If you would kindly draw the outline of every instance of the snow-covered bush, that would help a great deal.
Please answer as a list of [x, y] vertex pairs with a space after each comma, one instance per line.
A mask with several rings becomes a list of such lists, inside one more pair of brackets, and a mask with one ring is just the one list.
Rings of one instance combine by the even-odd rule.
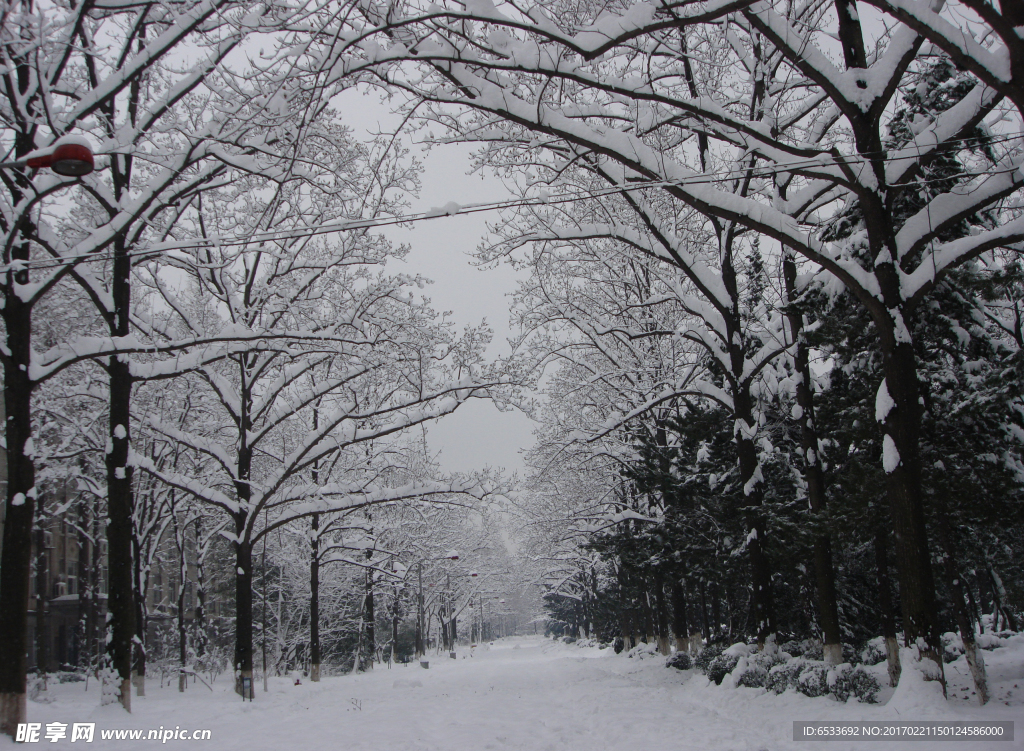
[[964, 654], [964, 649], [962, 640], [959, 634], [952, 632], [947, 632], [941, 635], [941, 641], [943, 648], [943, 662], [948, 664], [954, 661]]
[[821, 661], [806, 660], [797, 677], [795, 688], [798, 692], [812, 698], [824, 696], [829, 693], [828, 678], [829, 668]]
[[789, 688], [812, 698], [831, 695], [839, 701], [845, 702], [851, 695], [865, 703], [876, 703], [880, 686], [876, 678], [862, 666], [853, 666], [847, 663], [831, 668], [823, 662], [810, 660], [803, 658], [796, 658], [776, 664], [769, 670], [764, 686], [775, 694], [781, 694]]
[[703, 673], [707, 674], [710, 665], [713, 660], [723, 653], [723, 646], [711, 644], [701, 650], [694, 661], [694, 666]]
[[666, 667], [671, 667], [680, 670], [687, 670], [693, 667], [693, 663], [688, 653], [684, 652], [678, 652], [666, 659]]
[[796, 688], [800, 673], [806, 661], [798, 657], [776, 665], [769, 670], [765, 684], [766, 689], [776, 694], [781, 694], [791, 688]]
[[658, 654], [657, 645], [641, 643], [631, 649], [626, 655], [630, 658], [644, 659]]
[[27, 691], [29, 699], [34, 702], [39, 702], [46, 687], [46, 682], [43, 676], [36, 674], [29, 674], [27, 678]]
[[[802, 657], [807, 660], [824, 661], [823, 645], [819, 639], [802, 639], [800, 640], [792, 640], [782, 643], [779, 647], [780, 651], [794, 657]], [[843, 660], [852, 664], [858, 664], [863, 660], [862, 652], [857, 650], [852, 644], [842, 644]], [[882, 653], [882, 657], [884, 660], [884, 640], [878, 639]]]
[[876, 678], [861, 666], [854, 667], [847, 662], [828, 670], [827, 679], [829, 691], [838, 701], [845, 702], [852, 696], [864, 703], [877, 703], [877, 695], [881, 688]]
[[887, 654], [884, 637], [879, 636], [869, 640], [861, 651], [859, 656], [862, 663], [866, 665], [876, 665], [887, 659]]
[[709, 680], [713, 681], [717, 685], [721, 685], [723, 679], [735, 669], [740, 659], [739, 655], [722, 653], [712, 659], [709, 664], [705, 672]]
[[804, 657], [807, 659], [823, 659], [823, 649], [821, 645], [817, 640], [809, 639], [803, 639], [799, 640], [792, 640], [782, 643], [778, 648], [783, 652], [787, 653], [795, 657]]
[[980, 648], [986, 650], [993, 650], [998, 648], [1004, 646], [1004, 640], [997, 635], [990, 633], [985, 633], [976, 635], [976, 645]]
[[766, 652], [758, 652], [740, 657], [732, 673], [735, 685], [754, 688], [766, 687], [769, 674], [772, 668], [786, 661], [777, 651], [772, 653]]

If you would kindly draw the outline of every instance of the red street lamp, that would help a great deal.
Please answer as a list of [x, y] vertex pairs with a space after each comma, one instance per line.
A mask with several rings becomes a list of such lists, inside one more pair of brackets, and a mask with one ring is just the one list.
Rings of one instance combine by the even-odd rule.
[[48, 168], [59, 175], [73, 177], [79, 177], [91, 173], [94, 169], [94, 157], [88, 141], [80, 137], [71, 136], [61, 138], [53, 146], [38, 150], [33, 155], [24, 159], [12, 162], [0, 163], [0, 168], [8, 168], [26, 166], [32, 169], [39, 169]]

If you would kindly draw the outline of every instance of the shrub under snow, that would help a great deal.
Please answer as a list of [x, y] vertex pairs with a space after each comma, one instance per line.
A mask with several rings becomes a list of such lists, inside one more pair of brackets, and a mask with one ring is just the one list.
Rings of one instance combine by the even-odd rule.
[[685, 652], [678, 652], [666, 659], [666, 667], [672, 667], [681, 670], [688, 670], [694, 665], [689, 654]]
[[770, 672], [775, 666], [785, 662], [785, 656], [777, 652], [772, 653], [766, 652], [756, 652], [740, 657], [732, 673], [733, 680], [735, 685], [753, 688], [765, 687]]
[[[754, 646], [740, 643], [723, 650], [719, 647], [709, 647], [699, 654], [694, 665], [719, 686], [728, 675], [731, 679], [731, 685], [766, 689], [778, 695], [790, 689], [810, 697], [830, 696], [844, 703], [852, 696], [864, 703], [875, 703], [881, 687], [876, 678], [862, 666], [846, 663], [831, 668], [822, 661], [801, 656], [793, 657], [786, 651], [757, 651]], [[796, 646], [798, 651], [814, 654], [815, 650], [787, 643], [785, 647]]]
[[887, 654], [884, 637], [880, 636], [872, 639], [867, 642], [860, 654], [860, 658], [863, 664], [868, 665], [875, 665], [887, 660]]
[[631, 649], [627, 654], [628, 658], [634, 658], [642, 659], [659, 654], [657, 646], [653, 644], [647, 644], [641, 643]]
[[723, 653], [723, 647], [719, 645], [708, 645], [698, 654], [694, 662], [694, 666], [703, 673], [707, 674], [711, 662]]
[[836, 700], [845, 702], [852, 696], [865, 703], [875, 703], [881, 687], [875, 677], [861, 666], [855, 666], [845, 663], [831, 668], [823, 662], [801, 658], [796, 658], [779, 663], [770, 669], [765, 688], [779, 695], [789, 688], [810, 697], [833, 696]]

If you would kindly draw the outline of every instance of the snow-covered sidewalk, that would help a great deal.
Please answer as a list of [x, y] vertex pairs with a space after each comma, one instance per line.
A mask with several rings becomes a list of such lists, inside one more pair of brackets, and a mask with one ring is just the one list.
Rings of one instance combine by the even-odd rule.
[[[185, 694], [150, 681], [145, 698], [134, 698], [132, 716], [114, 706], [100, 707], [94, 682], [86, 693], [80, 683], [51, 686], [49, 704], [29, 703], [31, 722], [96, 722], [96, 740], [86, 748], [125, 748], [131, 741], [101, 740], [99, 730], [175, 728], [212, 730], [210, 741], [167, 741], [167, 747], [186, 745], [208, 749], [332, 751], [475, 751], [485, 749], [536, 751], [673, 751], [682, 749], [842, 751], [849, 748], [922, 750], [927, 747], [912, 743], [793, 742], [794, 720], [1016, 720], [1015, 742], [939, 743], [941, 751], [975, 747], [987, 751], [1024, 748], [1024, 715], [1014, 682], [1024, 685], [1024, 664], [1001, 666], [999, 698], [983, 709], [964, 702], [936, 702], [920, 692], [885, 705], [841, 704], [826, 698], [812, 699], [790, 692], [777, 697], [762, 690], [712, 686], [700, 673], [665, 668], [663, 658], [633, 659], [604, 650], [571, 646], [536, 637], [502, 640], [470, 657], [461, 652], [457, 661], [432, 655], [428, 671], [417, 666], [378, 667], [368, 674], [326, 678], [318, 684], [293, 685], [293, 679], [271, 679], [269, 695], [258, 685], [255, 703], [243, 703], [230, 689], [230, 678], [222, 677], [211, 692], [202, 685], [190, 686]], [[160, 745], [157, 741], [137, 741], [144, 746]], [[1010, 691], [1010, 706], [1002, 699]]]

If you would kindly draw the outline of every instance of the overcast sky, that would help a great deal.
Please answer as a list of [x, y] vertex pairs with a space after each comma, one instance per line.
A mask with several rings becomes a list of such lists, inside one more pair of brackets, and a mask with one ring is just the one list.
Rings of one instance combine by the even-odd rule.
[[[411, 228], [388, 228], [387, 235], [394, 241], [408, 244], [412, 247], [404, 267], [395, 265], [394, 270], [427, 277], [435, 282], [424, 291], [437, 311], [451, 311], [451, 319], [458, 328], [486, 320], [496, 335], [488, 353], [491, 358], [510, 352], [507, 339], [510, 335], [508, 320], [509, 294], [515, 290], [516, 276], [507, 265], [490, 271], [474, 268], [470, 254], [484, 236], [489, 215], [484, 213], [446, 217], [414, 223]], [[444, 470], [465, 472], [487, 466], [515, 471], [523, 468], [520, 449], [531, 445], [533, 423], [520, 412], [501, 413], [485, 400], [474, 400], [429, 427], [429, 442], [432, 452], [441, 452], [439, 460]], [[412, 152], [424, 162], [420, 197], [412, 199], [411, 211], [423, 211], [452, 202], [465, 204], [510, 198], [499, 179], [468, 175], [471, 149], [463, 146], [440, 146], [425, 155], [415, 145]], [[374, 98], [353, 93], [337, 100], [343, 121], [359, 134], [386, 127], [395, 120], [389, 117], [389, 108]]]

